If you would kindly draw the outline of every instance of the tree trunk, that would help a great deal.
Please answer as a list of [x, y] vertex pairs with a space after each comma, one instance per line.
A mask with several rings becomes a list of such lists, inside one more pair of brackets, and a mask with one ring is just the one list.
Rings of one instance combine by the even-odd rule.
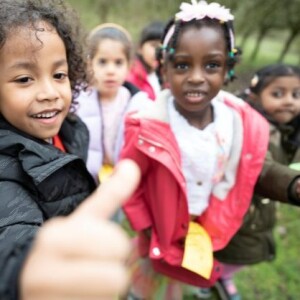
[[297, 30], [294, 30], [290, 31], [290, 34], [285, 44], [285, 46], [284, 46], [278, 59], [278, 62], [282, 62], [284, 59], [284, 58], [288, 51], [292, 43], [298, 34], [300, 32]]
[[264, 28], [259, 31], [258, 37], [257, 37], [255, 46], [250, 57], [250, 59], [254, 61], [256, 58], [260, 48], [261, 44], [262, 41], [266, 34], [267, 34], [268, 30]]
[[242, 50], [245, 46], [248, 39], [252, 32], [252, 28], [249, 28], [242, 36], [241, 45]]
[[99, 22], [102, 23], [103, 23], [107, 22], [108, 18], [108, 15], [111, 7], [111, 3], [108, 1], [102, 1], [100, 2], [96, 2], [96, 10], [99, 17]]

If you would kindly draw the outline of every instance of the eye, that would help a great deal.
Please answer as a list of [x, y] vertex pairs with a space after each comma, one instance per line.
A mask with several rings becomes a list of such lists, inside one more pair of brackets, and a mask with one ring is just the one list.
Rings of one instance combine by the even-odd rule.
[[99, 59], [98, 64], [101, 65], [105, 65], [106, 63], [106, 59]]
[[27, 76], [23, 76], [23, 77], [18, 78], [14, 81], [21, 84], [26, 84], [32, 81], [33, 79], [31, 77]]
[[300, 90], [297, 90], [293, 92], [293, 98], [298, 99], [300, 99]]
[[124, 60], [122, 59], [117, 59], [119, 60], [115, 60], [117, 61], [115, 62], [117, 66], [121, 66], [124, 65]]
[[55, 74], [54, 77], [55, 79], [62, 80], [68, 77], [68, 74], [63, 72], [59, 72]]
[[283, 92], [279, 90], [275, 91], [274, 91], [270, 94], [275, 98], [282, 98], [283, 96]]
[[221, 63], [217, 62], [210, 62], [206, 65], [206, 69], [211, 70], [215, 70], [221, 67], [222, 65]]
[[188, 63], [184, 62], [176, 62], [175, 61], [174, 66], [175, 69], [183, 71], [183, 70], [187, 70], [189, 66]]

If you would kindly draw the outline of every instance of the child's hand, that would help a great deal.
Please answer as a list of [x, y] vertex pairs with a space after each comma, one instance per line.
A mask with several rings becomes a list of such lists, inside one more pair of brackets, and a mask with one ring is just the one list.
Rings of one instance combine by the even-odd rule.
[[295, 185], [295, 192], [298, 199], [300, 200], [300, 178], [296, 180]]
[[127, 160], [119, 164], [115, 173], [92, 194], [87, 200], [82, 203], [74, 213], [67, 217], [59, 217], [46, 222], [37, 235], [36, 240], [23, 268], [20, 283], [20, 291], [22, 300], [79, 299], [114, 299], [126, 289], [129, 275], [125, 267], [125, 261], [128, 256], [130, 249], [129, 239], [123, 230], [116, 224], [111, 222], [109, 218], [125, 199], [129, 197], [136, 187], [140, 179], [140, 170], [134, 162]]

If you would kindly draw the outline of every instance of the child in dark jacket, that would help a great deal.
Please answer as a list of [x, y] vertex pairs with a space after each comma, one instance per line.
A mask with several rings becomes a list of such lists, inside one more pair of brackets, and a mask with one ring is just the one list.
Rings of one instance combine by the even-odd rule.
[[138, 88], [147, 93], [150, 99], [155, 100], [158, 94], [161, 89], [159, 80], [155, 72], [157, 65], [156, 54], [156, 50], [159, 46], [161, 37], [163, 33], [164, 23], [160, 21], [153, 21], [144, 27], [141, 33], [136, 57], [131, 67], [130, 72], [128, 76], [127, 80], [138, 87]]
[[[240, 96], [265, 117], [269, 121], [270, 127], [270, 133], [269, 150], [274, 160], [285, 165], [299, 162], [300, 130], [300, 68], [296, 66], [284, 64], [271, 64], [260, 69], [256, 72], [251, 80], [250, 85]], [[276, 220], [276, 210], [275, 203], [269, 199], [255, 194], [252, 200], [251, 206], [244, 218], [244, 222], [242, 227], [224, 249], [216, 253], [216, 257], [221, 261], [225, 263], [225, 271], [220, 282], [230, 299], [235, 300], [241, 299], [233, 280], [233, 275], [245, 265], [250, 265], [265, 261], [271, 261], [275, 258], [276, 252], [276, 247], [273, 232]]]
[[[124, 261], [129, 251], [129, 243], [123, 231], [108, 220], [121, 201], [129, 195], [138, 179], [137, 167], [131, 162], [124, 163], [116, 174], [101, 187], [96, 190], [94, 182], [85, 166], [88, 142], [88, 131], [83, 122], [71, 112], [73, 108], [73, 98], [86, 83], [85, 67], [83, 61], [78, 19], [75, 13], [61, 1], [15, 0], [2, 0], [0, 14], [0, 199], [0, 298], [8, 300], [24, 299], [22, 300], [76, 298], [86, 299], [91, 298], [113, 297], [125, 290], [127, 279]], [[132, 181], [124, 186], [125, 177], [132, 175]], [[122, 191], [122, 195], [114, 193], [116, 187]]]

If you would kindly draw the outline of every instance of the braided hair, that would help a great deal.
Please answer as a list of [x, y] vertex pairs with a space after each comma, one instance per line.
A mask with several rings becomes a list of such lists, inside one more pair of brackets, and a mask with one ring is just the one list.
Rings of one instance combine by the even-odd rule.
[[[234, 66], [239, 60], [241, 53], [241, 49], [237, 47], [236, 49], [233, 44], [233, 38], [234, 37], [230, 36], [234, 34], [233, 21], [221, 22], [217, 19], [212, 19], [208, 17], [198, 20], [193, 18], [191, 21], [185, 22], [181, 20], [176, 20], [175, 16], [174, 18], [170, 19], [166, 26], [163, 34], [161, 40], [162, 46], [156, 50], [156, 57], [158, 62], [158, 66], [156, 71], [159, 78], [161, 84], [163, 84], [163, 80], [161, 75], [161, 71], [162, 67], [166, 60], [171, 61], [174, 59], [174, 55], [178, 44], [178, 39], [181, 32], [187, 28], [193, 26], [197, 28], [206, 27], [214, 27], [220, 29], [224, 32], [224, 36], [226, 43], [226, 47], [228, 52], [228, 56], [226, 64], [228, 69], [227, 75], [224, 83], [226, 84], [229, 81], [233, 81], [236, 77], [234, 71]], [[174, 32], [166, 45], [163, 44], [172, 27], [174, 25]]]

